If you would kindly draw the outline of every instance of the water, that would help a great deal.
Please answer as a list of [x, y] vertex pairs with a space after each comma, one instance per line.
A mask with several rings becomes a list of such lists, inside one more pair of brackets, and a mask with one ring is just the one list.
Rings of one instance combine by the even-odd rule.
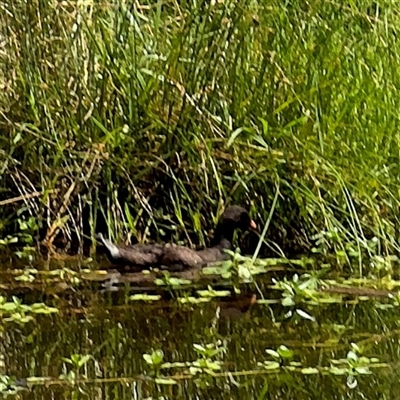
[[[399, 316], [397, 303], [383, 295], [373, 296], [373, 290], [367, 297], [356, 294], [326, 297], [313, 301], [298, 292], [293, 306], [282, 306], [282, 290], [271, 289], [271, 275], [281, 279], [283, 274], [267, 273], [257, 276], [256, 283], [236, 284], [241, 293], [237, 295], [227, 281], [216, 283], [215, 278], [185, 288], [155, 287], [146, 282], [130, 283], [114, 274], [112, 285], [104, 285], [104, 275], [87, 275], [81, 280], [66, 268], [78, 271], [82, 266], [71, 264], [59, 269], [68, 272], [62, 276], [35, 273], [33, 282], [14, 280], [20, 273], [3, 273], [1, 277], [0, 294], [10, 302], [15, 295], [25, 304], [44, 303], [48, 306], [57, 308], [58, 313], [40, 314], [24, 311], [33, 318], [24, 324], [4, 319], [13, 314], [4, 312], [0, 325], [1, 344], [0, 375], [18, 378], [17, 384], [10, 384], [10, 390], [25, 386], [15, 396], [26, 399], [63, 398], [86, 399], [346, 399], [400, 399], [399, 380], [396, 372], [399, 356]], [[214, 290], [230, 290], [230, 295], [197, 304], [182, 304], [177, 298], [199, 297], [197, 290], [206, 288], [213, 281]], [[158, 370], [147, 363], [143, 355], [162, 349], [164, 363], [177, 363]], [[152, 302], [130, 300], [130, 295], [144, 293], [161, 296], [159, 300]], [[276, 351], [282, 344], [294, 353], [287, 358], [275, 357], [265, 349]], [[293, 273], [284, 272], [290, 283]], [[273, 368], [268, 362], [278, 362], [277, 368]]]

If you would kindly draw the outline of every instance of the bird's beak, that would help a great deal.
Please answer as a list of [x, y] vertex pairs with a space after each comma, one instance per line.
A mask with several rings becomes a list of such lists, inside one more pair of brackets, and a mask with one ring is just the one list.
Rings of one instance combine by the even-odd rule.
[[257, 227], [256, 223], [252, 220], [251, 220], [249, 225], [252, 229], [256, 230], [257, 228]]

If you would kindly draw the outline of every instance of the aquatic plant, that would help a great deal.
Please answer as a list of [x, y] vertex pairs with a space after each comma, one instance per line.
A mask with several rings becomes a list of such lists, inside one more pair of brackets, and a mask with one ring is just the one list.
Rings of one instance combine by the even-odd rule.
[[7, 302], [6, 298], [0, 295], [0, 316], [4, 322], [14, 322], [18, 324], [22, 325], [26, 323], [35, 319], [34, 314], [42, 314], [46, 315], [54, 313], [58, 313], [58, 309], [54, 307], [50, 307], [42, 303], [34, 303], [30, 305], [23, 304], [21, 300], [15, 296], [12, 297], [12, 301]]
[[280, 345], [277, 349], [278, 350], [268, 349], [265, 350], [268, 355], [272, 357], [273, 361], [268, 360], [261, 363], [259, 361], [258, 365], [268, 370], [274, 370], [286, 366], [290, 369], [301, 366], [301, 363], [293, 361], [292, 360], [294, 353], [288, 348], [284, 345]]
[[331, 359], [332, 366], [328, 370], [331, 374], [338, 375], [343, 375], [347, 376], [347, 386], [350, 388], [355, 388], [357, 385], [357, 376], [373, 374], [369, 367], [373, 364], [379, 362], [379, 359], [375, 357], [367, 357], [362, 355], [362, 349], [355, 343], [351, 343], [352, 350], [349, 351], [344, 359]]
[[[75, 383], [77, 379], [86, 377], [81, 374], [80, 370], [93, 358], [91, 355], [74, 354], [69, 357], [61, 357], [65, 364], [62, 368], [66, 371], [60, 375], [60, 379], [66, 380], [71, 383]], [[72, 368], [66, 373], [67, 368], [66, 366], [68, 363]]]

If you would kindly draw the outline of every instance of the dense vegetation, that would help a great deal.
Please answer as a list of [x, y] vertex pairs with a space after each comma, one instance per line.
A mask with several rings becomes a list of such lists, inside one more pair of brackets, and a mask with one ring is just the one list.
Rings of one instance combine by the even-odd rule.
[[203, 230], [212, 228], [220, 208], [227, 203], [249, 204], [257, 222], [272, 220], [267, 234], [269, 252], [294, 248], [344, 256], [367, 254], [392, 254], [398, 250], [399, 164], [399, 73], [400, 48], [397, 39], [400, 28], [400, 5], [394, 2], [358, 0], [347, 2], [318, 0], [302, 1], [157, 1], [129, 2], [114, 0], [107, 2], [4, 1], [0, 5], [0, 117], [0, 237], [21, 235], [22, 240], [32, 234], [50, 244], [59, 235], [81, 241], [107, 226], [112, 237], [167, 239], [171, 237], [202, 243], [208, 242]]

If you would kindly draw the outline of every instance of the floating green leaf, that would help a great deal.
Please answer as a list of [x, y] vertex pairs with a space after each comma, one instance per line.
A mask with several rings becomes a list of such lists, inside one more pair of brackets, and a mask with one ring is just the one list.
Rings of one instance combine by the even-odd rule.
[[130, 295], [130, 300], [135, 301], [149, 301], [149, 302], [153, 301], [157, 301], [161, 299], [161, 295], [157, 295], [141, 294]]

